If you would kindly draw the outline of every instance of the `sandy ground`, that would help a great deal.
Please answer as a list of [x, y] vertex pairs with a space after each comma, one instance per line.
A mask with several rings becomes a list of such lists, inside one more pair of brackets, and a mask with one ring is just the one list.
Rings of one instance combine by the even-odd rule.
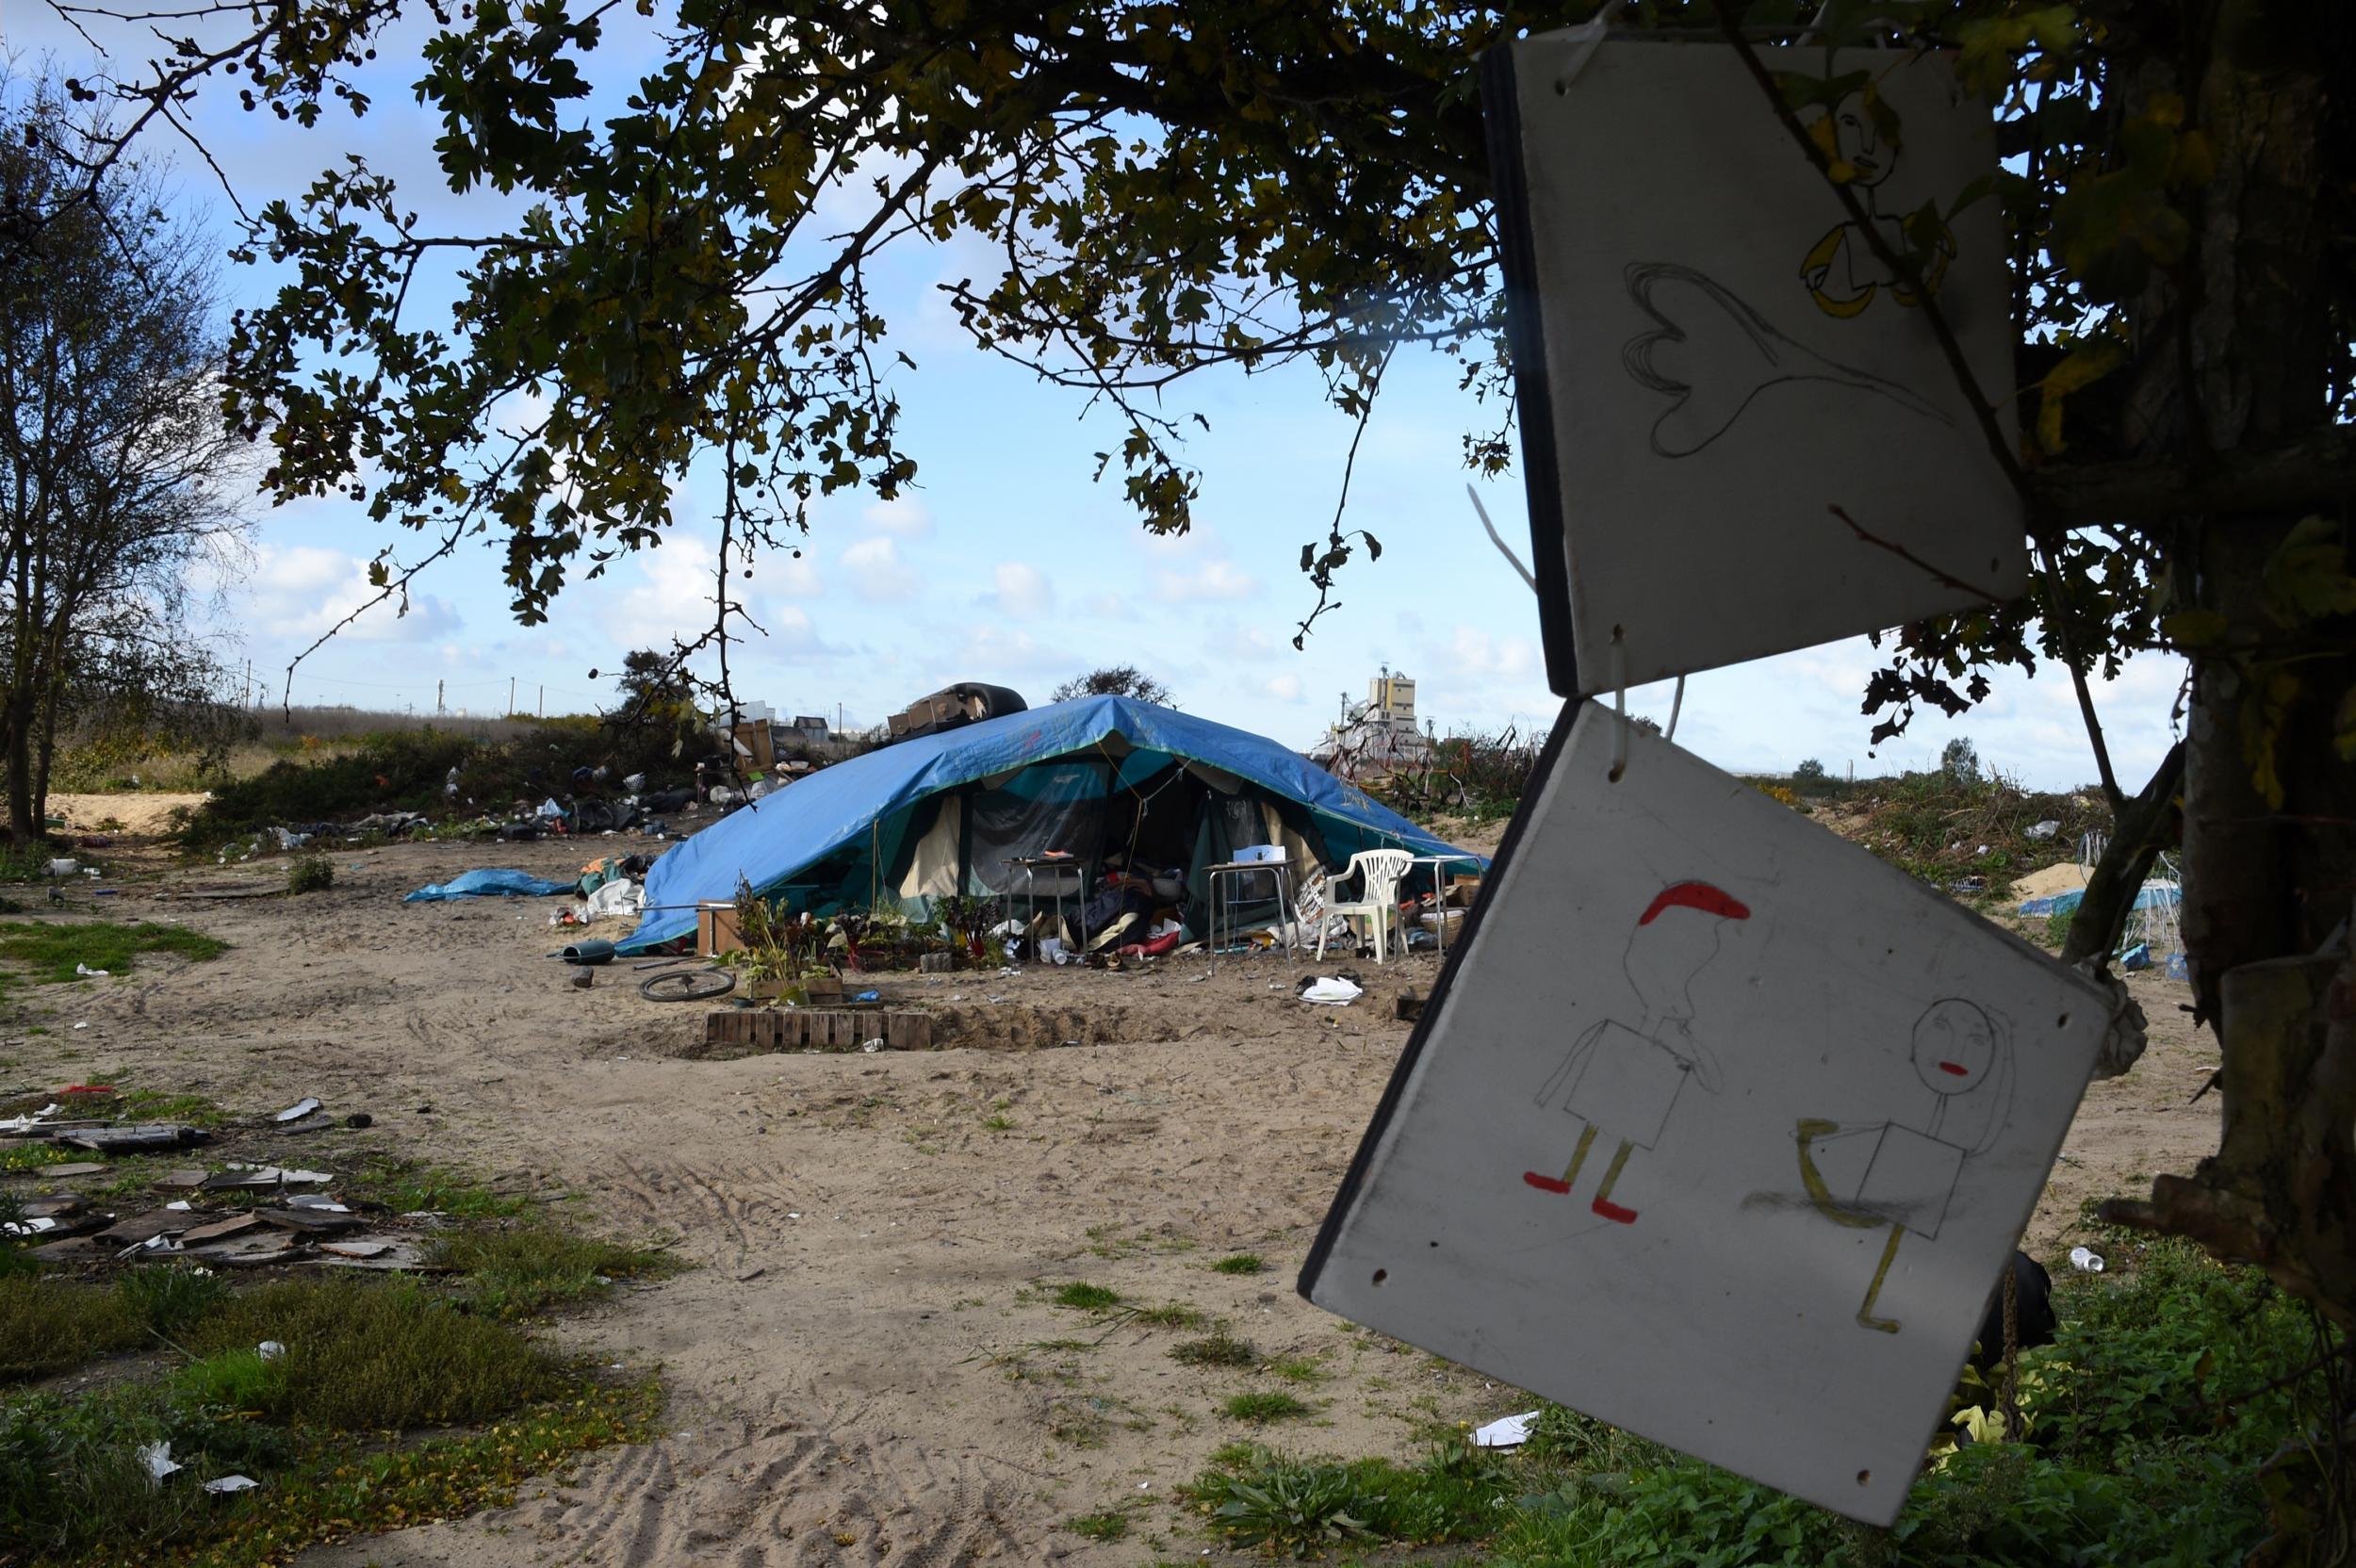
[[[156, 889], [271, 884], [284, 867], [132, 870], [115, 899], [77, 890], [67, 919], [119, 914], [185, 923], [236, 944], [211, 964], [145, 959], [129, 977], [35, 989], [0, 1029], [0, 1082], [120, 1079], [258, 1110], [310, 1094], [377, 1119], [364, 1141], [491, 1174], [509, 1187], [579, 1196], [564, 1212], [614, 1235], [668, 1243], [695, 1266], [565, 1325], [566, 1339], [630, 1368], [660, 1363], [673, 1394], [663, 1439], [588, 1462], [574, 1480], [484, 1517], [413, 1529], [313, 1556], [321, 1564], [909, 1562], [941, 1567], [967, 1557], [1120, 1562], [1198, 1554], [1204, 1544], [1172, 1495], [1220, 1443], [1257, 1436], [1311, 1453], [1415, 1455], [1435, 1429], [1527, 1407], [1515, 1392], [1330, 1317], [1294, 1296], [1291, 1281], [1408, 1032], [1386, 1004], [1399, 985], [1430, 986], [1431, 957], [1353, 966], [1374, 982], [1366, 999], [1335, 1012], [1291, 998], [1306, 961], [1172, 959], [1147, 975], [1051, 971], [885, 980], [886, 994], [985, 1009], [1041, 1008], [1118, 1021], [1112, 1043], [1045, 1049], [700, 1057], [700, 1007], [647, 1004], [621, 964], [572, 990], [547, 922], [553, 900], [402, 906], [403, 891], [484, 863], [567, 874], [582, 846], [420, 844], [338, 855], [335, 889], [298, 900], [154, 901]], [[2155, 1043], [2136, 1070], [2091, 1091], [2030, 1238], [2042, 1255], [2067, 1247], [2082, 1201], [2190, 1165], [2216, 1139], [2216, 1098], [2187, 1104], [2217, 1057], [2186, 1023], [2184, 987], [2137, 977]], [[1074, 1313], [1047, 1298], [1073, 1279], [1104, 1283], [1141, 1305], [1184, 1304], [1222, 1320], [1265, 1356], [1314, 1363], [1313, 1381], [1179, 1365], [1168, 1353], [1185, 1332]], [[1219, 1413], [1231, 1394], [1279, 1388], [1316, 1407], [1308, 1422], [1254, 1430]], [[1058, 1528], [1066, 1518], [1108, 1508], [1135, 1511], [1128, 1541], [1096, 1545]], [[1269, 1272], [1237, 1278], [1209, 1266], [1239, 1250], [1266, 1256]]]
[[49, 815], [64, 820], [69, 833], [76, 836], [123, 834], [128, 837], [152, 838], [172, 830], [172, 812], [182, 808], [194, 812], [209, 797], [201, 793], [147, 792], [130, 793], [76, 793], [52, 792], [46, 797]]

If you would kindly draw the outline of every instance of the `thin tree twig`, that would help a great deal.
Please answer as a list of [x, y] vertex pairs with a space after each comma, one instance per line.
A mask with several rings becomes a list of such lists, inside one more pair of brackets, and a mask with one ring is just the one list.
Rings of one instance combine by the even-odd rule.
[[1846, 525], [1859, 540], [1897, 555], [1944, 585], [1992, 601], [2002, 597], [1979, 585], [1961, 580], [1901, 545], [1873, 532], [1862, 526], [1840, 504], [1828, 504], [1827, 511]]

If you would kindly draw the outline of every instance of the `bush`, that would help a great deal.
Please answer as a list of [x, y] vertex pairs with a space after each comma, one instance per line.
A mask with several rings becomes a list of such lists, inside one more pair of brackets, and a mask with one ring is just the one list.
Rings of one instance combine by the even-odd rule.
[[333, 864], [323, 856], [312, 855], [300, 858], [290, 863], [287, 870], [288, 892], [298, 895], [332, 888], [335, 876]]

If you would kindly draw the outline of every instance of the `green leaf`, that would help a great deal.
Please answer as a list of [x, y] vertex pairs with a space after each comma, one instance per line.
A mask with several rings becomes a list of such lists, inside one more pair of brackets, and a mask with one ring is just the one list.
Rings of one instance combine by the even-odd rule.
[[2309, 516], [2294, 526], [2263, 567], [2261, 590], [2269, 615], [2282, 627], [2295, 629], [2315, 620], [2356, 612], [2356, 577], [2350, 577], [2343, 524], [2321, 516]]

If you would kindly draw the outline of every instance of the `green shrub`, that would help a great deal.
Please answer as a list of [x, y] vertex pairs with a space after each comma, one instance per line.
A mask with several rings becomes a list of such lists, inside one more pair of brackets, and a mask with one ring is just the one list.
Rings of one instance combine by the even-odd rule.
[[333, 864], [323, 856], [312, 855], [299, 858], [289, 863], [287, 870], [287, 887], [290, 893], [298, 895], [331, 889], [334, 883], [335, 875]]
[[1239, 1253], [1221, 1258], [1211, 1266], [1215, 1272], [1232, 1275], [1252, 1275], [1264, 1271], [1267, 1266], [1259, 1255], [1251, 1253]]
[[1109, 1288], [1084, 1282], [1073, 1282], [1059, 1287], [1054, 1298], [1055, 1304], [1069, 1308], [1093, 1312], [1107, 1311], [1120, 1305], [1122, 1299], [1119, 1293]]
[[1232, 1396], [1221, 1406], [1221, 1413], [1232, 1419], [1257, 1424], [1299, 1418], [1313, 1413], [1312, 1407], [1291, 1394], [1283, 1392], [1250, 1392]]
[[1203, 1337], [1180, 1342], [1170, 1348], [1170, 1356], [1183, 1364], [1234, 1367], [1249, 1366], [1257, 1363], [1257, 1353], [1251, 1345], [1223, 1331]]
[[436, 1241], [429, 1250], [429, 1262], [460, 1274], [452, 1293], [477, 1310], [501, 1318], [539, 1315], [556, 1304], [593, 1298], [607, 1292], [614, 1279], [662, 1274], [672, 1266], [668, 1253], [614, 1245], [543, 1227], [499, 1232], [456, 1232]]

